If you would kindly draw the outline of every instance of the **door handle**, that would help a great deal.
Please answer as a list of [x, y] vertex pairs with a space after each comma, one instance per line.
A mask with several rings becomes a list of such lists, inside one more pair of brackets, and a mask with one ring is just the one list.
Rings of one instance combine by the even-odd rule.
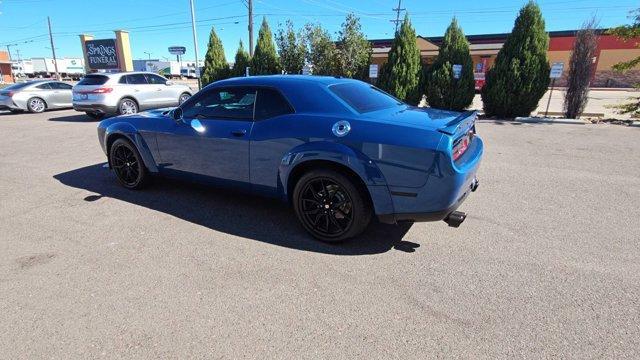
[[233, 135], [237, 137], [241, 137], [245, 135], [246, 134], [246, 130], [235, 130], [231, 132], [232, 134]]

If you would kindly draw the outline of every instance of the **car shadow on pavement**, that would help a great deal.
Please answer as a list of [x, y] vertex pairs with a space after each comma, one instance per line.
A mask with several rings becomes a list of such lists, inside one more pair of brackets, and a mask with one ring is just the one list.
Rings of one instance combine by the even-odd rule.
[[84, 201], [100, 203], [100, 199], [107, 197], [116, 199], [165, 213], [190, 222], [221, 232], [299, 250], [338, 255], [361, 255], [382, 253], [394, 249], [405, 252], [414, 252], [419, 245], [402, 239], [411, 227], [411, 224], [392, 225], [380, 224], [375, 220], [361, 236], [339, 244], [328, 244], [317, 241], [307, 234], [298, 222], [293, 212], [286, 204], [274, 199], [268, 199], [241, 193], [156, 177], [150, 186], [140, 191], [130, 191], [118, 185], [114, 174], [102, 164], [97, 164], [54, 175], [55, 179], [68, 186], [89, 191], [94, 194], [82, 194]]
[[8, 111], [2, 110], [0, 110], [0, 116], [10, 116], [19, 115], [23, 113], [21, 112], [13, 112], [6, 110]]
[[51, 117], [47, 120], [49, 121], [62, 122], [97, 122], [101, 120], [99, 119], [94, 119], [83, 113], [79, 113], [81, 114], [64, 116], [55, 117]]

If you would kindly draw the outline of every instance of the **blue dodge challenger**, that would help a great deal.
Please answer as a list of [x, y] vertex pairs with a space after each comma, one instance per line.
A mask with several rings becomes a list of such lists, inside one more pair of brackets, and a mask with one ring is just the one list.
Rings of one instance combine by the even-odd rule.
[[366, 228], [374, 215], [384, 224], [405, 221], [446, 221], [450, 226], [458, 227], [467, 215], [456, 210], [469, 194], [479, 186], [476, 176], [483, 152], [483, 142], [475, 133], [476, 112], [454, 112], [410, 106], [369, 84], [346, 78], [286, 75], [236, 78], [216, 82], [206, 87], [175, 109], [163, 109], [116, 117], [102, 121], [98, 127], [99, 141], [120, 184], [129, 189], [138, 189], [144, 186], [152, 175], [158, 174], [248, 191], [260, 195], [280, 198], [290, 203], [304, 228], [319, 240], [334, 242], [354, 237]]

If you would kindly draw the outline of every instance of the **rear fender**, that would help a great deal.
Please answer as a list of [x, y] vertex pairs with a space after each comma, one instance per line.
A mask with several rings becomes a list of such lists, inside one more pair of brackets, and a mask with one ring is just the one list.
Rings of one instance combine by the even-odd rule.
[[[120, 123], [114, 123], [107, 127], [105, 134], [105, 150], [107, 150], [106, 146], [114, 136], [123, 136], [133, 143], [136, 147], [141, 156], [146, 167], [149, 172], [156, 173], [158, 172], [157, 165], [154, 160], [151, 152], [146, 142], [136, 129], [131, 124], [122, 122]], [[111, 168], [110, 159], [109, 161], [109, 165]]]
[[279, 190], [285, 200], [289, 200], [293, 194], [289, 194], [289, 183], [290, 176], [295, 168], [307, 162], [319, 160], [332, 162], [343, 166], [356, 173], [366, 186], [372, 200], [376, 214], [385, 213], [392, 213], [393, 209], [390, 195], [385, 178], [375, 163], [362, 153], [344, 144], [324, 141], [316, 141], [302, 144], [294, 148], [286, 154], [281, 160], [279, 168], [278, 183]]

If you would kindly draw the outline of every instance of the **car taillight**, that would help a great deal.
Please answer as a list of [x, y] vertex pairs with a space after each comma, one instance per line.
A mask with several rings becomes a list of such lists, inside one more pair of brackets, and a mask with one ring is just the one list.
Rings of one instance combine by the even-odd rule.
[[461, 138], [454, 144], [452, 152], [453, 160], [455, 161], [459, 159], [467, 150], [474, 134], [471, 130]]
[[3, 95], [9, 97], [11, 97], [16, 93], [12, 91], [6, 91], [4, 92], [0, 92], [0, 95]]
[[99, 94], [105, 93], [109, 93], [113, 91], [113, 88], [103, 87], [105, 88], [98, 88], [88, 92], [88, 93]]

